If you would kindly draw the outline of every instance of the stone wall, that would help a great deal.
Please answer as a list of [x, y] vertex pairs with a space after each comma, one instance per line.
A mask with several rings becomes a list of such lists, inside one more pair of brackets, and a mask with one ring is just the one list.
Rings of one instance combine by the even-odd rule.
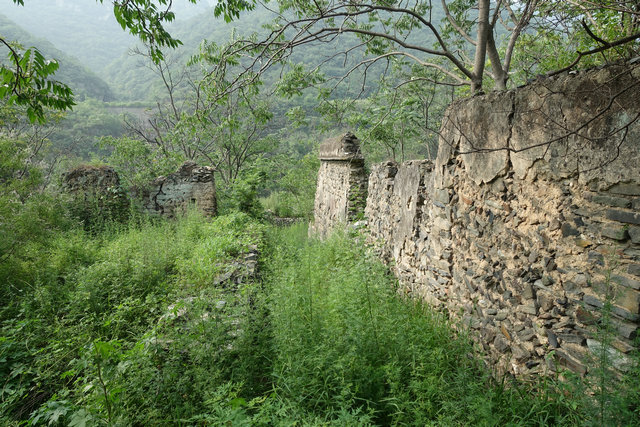
[[[640, 293], [640, 121], [640, 66], [619, 65], [538, 81], [521, 89], [460, 100], [450, 107], [443, 122], [438, 156], [434, 164], [425, 160], [397, 164], [389, 162], [373, 167], [369, 180], [366, 212], [371, 240], [378, 243], [382, 253], [400, 279], [405, 293], [424, 299], [469, 325], [498, 371], [524, 375], [558, 369], [559, 364], [580, 373], [587, 373], [590, 355], [602, 347], [595, 332], [604, 303], [612, 301], [613, 347], [610, 352], [617, 367], [624, 370], [639, 326]], [[319, 193], [328, 190], [319, 183]]]
[[62, 175], [62, 185], [65, 190], [72, 194], [84, 194], [88, 192], [101, 193], [111, 188], [120, 188], [120, 180], [118, 174], [112, 167], [104, 165], [100, 166], [88, 165], [82, 165], [67, 172]]
[[170, 218], [175, 216], [179, 211], [183, 211], [192, 203], [207, 216], [215, 216], [217, 212], [217, 202], [213, 168], [205, 166], [201, 167], [192, 162], [185, 162], [176, 173], [157, 178], [143, 195], [143, 206], [146, 212], [152, 215], [166, 216]]
[[62, 175], [62, 189], [71, 196], [72, 201], [70, 205], [71, 213], [83, 222], [86, 227], [90, 228], [98, 222], [111, 221], [126, 221], [128, 214], [129, 200], [120, 185], [120, 180], [116, 171], [111, 166], [81, 165], [67, 172]]
[[356, 219], [362, 214], [366, 197], [367, 175], [364, 166], [364, 158], [361, 153], [358, 140], [352, 133], [346, 133], [340, 137], [329, 139], [321, 144], [319, 152], [321, 163], [318, 178], [314, 212], [314, 222], [311, 227], [311, 231], [321, 236], [325, 235], [334, 227], [339, 224], [343, 224]]

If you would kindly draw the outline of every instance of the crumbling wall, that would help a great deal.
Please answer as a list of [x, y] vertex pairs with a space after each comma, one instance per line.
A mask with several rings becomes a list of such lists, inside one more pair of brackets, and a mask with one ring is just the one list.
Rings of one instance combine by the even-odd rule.
[[367, 176], [364, 165], [364, 158], [361, 153], [358, 140], [352, 133], [346, 133], [340, 137], [328, 139], [320, 145], [319, 156], [321, 165], [319, 169], [314, 209], [314, 221], [310, 230], [320, 236], [324, 236], [333, 228], [339, 224], [345, 224], [361, 216], [364, 211], [367, 185]]
[[120, 180], [116, 171], [110, 166], [81, 165], [67, 172], [62, 175], [62, 189], [70, 195], [72, 200], [70, 206], [71, 213], [83, 222], [86, 228], [90, 228], [101, 222], [110, 221], [123, 221], [127, 219], [129, 206], [129, 200], [120, 185]]
[[470, 326], [497, 370], [524, 375], [554, 370], [561, 365], [580, 373], [586, 373], [593, 354], [602, 348], [596, 331], [604, 306], [610, 302], [613, 333], [612, 364], [624, 371], [640, 322], [640, 92], [640, 65], [618, 65], [542, 80], [517, 90], [474, 97], [457, 102], [449, 108], [443, 121], [438, 156], [434, 164], [426, 160], [400, 164], [389, 162], [371, 168], [366, 211], [371, 241], [379, 245], [381, 252], [401, 281], [404, 293], [425, 299]]
[[69, 192], [75, 194], [83, 194], [89, 192], [102, 192], [106, 191], [110, 188], [120, 188], [120, 180], [118, 174], [112, 167], [104, 165], [99, 166], [89, 165], [81, 165], [67, 172], [62, 175], [62, 184], [64, 189]]
[[143, 195], [143, 206], [146, 212], [152, 215], [164, 216], [170, 218], [174, 217], [178, 212], [183, 211], [192, 203], [207, 216], [215, 216], [217, 212], [217, 206], [216, 191], [213, 168], [205, 166], [199, 166], [193, 162], [185, 162], [176, 173], [157, 178]]

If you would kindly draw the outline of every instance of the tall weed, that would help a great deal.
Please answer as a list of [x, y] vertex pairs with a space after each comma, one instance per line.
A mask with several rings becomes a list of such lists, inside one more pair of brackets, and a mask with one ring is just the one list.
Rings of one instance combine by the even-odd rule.
[[294, 404], [304, 413], [336, 416], [344, 407], [371, 415], [377, 425], [501, 425], [512, 422], [540, 425], [562, 421], [564, 415], [556, 405], [517, 386], [500, 384], [491, 379], [479, 358], [475, 357], [471, 341], [461, 333], [456, 333], [443, 316], [417, 301], [405, 301], [394, 292], [395, 282], [385, 267], [360, 245], [344, 234], [337, 234], [326, 242], [306, 240], [304, 227], [298, 226], [283, 236], [273, 249], [269, 284], [271, 292], [270, 303], [274, 342], [274, 389], [280, 398]]
[[[177, 323], [158, 323], [170, 305], [184, 299], [214, 298], [214, 276], [216, 271], [240, 257], [250, 245], [258, 245], [262, 230], [246, 215], [239, 214], [208, 220], [193, 212], [175, 222], [138, 220], [129, 225], [106, 228], [100, 233], [88, 233], [79, 228], [58, 232], [46, 247], [38, 246], [39, 260], [22, 257], [20, 263], [29, 263], [31, 270], [23, 279], [22, 292], [14, 292], [11, 303], [0, 310], [0, 360], [7, 362], [0, 372], [0, 419], [18, 422], [31, 415], [31, 421], [56, 420], [102, 420], [106, 422], [128, 419], [129, 413], [120, 396], [134, 396], [130, 385], [142, 378], [149, 384], [174, 384], [171, 378], [176, 378], [198, 397], [197, 388], [213, 369], [229, 372], [235, 365], [225, 362], [213, 367], [214, 358], [208, 357], [212, 339], [210, 324], [201, 319], [194, 328]], [[144, 337], [159, 335], [176, 342], [168, 359], [158, 366], [167, 366], [162, 382], [150, 381], [149, 372], [157, 376], [157, 366], [149, 355], [168, 353], [163, 347], [144, 346]], [[169, 400], [158, 400], [154, 406], [173, 407], [177, 413], [193, 414], [180, 404], [182, 393], [176, 392], [175, 405], [166, 406]], [[184, 373], [184, 351], [194, 365], [189, 374]], [[195, 302], [194, 312], [209, 313], [209, 308]], [[209, 268], [211, 274], [198, 276], [192, 273]], [[141, 368], [136, 371], [125, 368], [136, 365]], [[137, 411], [131, 406], [131, 415]]]

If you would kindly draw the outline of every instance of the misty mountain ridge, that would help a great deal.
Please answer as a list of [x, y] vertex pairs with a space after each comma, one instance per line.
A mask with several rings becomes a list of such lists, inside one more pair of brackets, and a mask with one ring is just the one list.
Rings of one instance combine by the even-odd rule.
[[[138, 39], [122, 29], [115, 19], [110, 1], [100, 3], [96, 1], [62, 0], [26, 0], [24, 6], [13, 5], [3, 8], [2, 13], [19, 26], [36, 37], [46, 39], [57, 48], [76, 57], [86, 66], [104, 79], [104, 75], [101, 74], [110, 63], [128, 52], [131, 46], [135, 45]], [[168, 25], [169, 30], [174, 25], [202, 13], [215, 4], [215, 0], [201, 0], [195, 5], [187, 1], [175, 2], [171, 9], [176, 12], [176, 21]]]
[[[0, 14], [0, 34], [8, 41], [15, 41], [25, 48], [36, 47], [47, 59], [54, 59], [60, 64], [54, 78], [70, 86], [73, 90], [76, 96], [81, 99], [87, 96], [104, 101], [111, 101], [115, 99], [115, 95], [108, 84], [85, 66], [75, 57], [57, 48], [47, 40], [33, 35], [17, 25], [11, 20], [2, 14]], [[5, 57], [6, 48], [1, 48], [0, 53], [3, 61]]]

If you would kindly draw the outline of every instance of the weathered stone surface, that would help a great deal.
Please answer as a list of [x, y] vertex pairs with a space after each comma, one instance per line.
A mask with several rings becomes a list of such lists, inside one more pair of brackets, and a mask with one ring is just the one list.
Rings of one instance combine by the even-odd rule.
[[531, 355], [523, 346], [517, 345], [515, 345], [511, 347], [513, 357], [519, 362], [523, 362], [527, 360], [531, 357]]
[[575, 313], [576, 319], [580, 322], [586, 325], [595, 325], [598, 319], [592, 312], [580, 306], [578, 306]]
[[626, 208], [631, 207], [631, 200], [624, 198], [620, 197], [616, 197], [601, 195], [595, 195], [591, 200], [597, 203], [604, 205], [613, 207]]
[[602, 226], [601, 231], [601, 236], [620, 241], [624, 241], [628, 238], [627, 229], [620, 225], [607, 224]]
[[497, 335], [493, 343], [494, 347], [498, 352], [503, 353], [508, 349], [509, 349], [509, 343], [506, 338], [502, 335]]
[[588, 261], [600, 266], [604, 266], [604, 257], [601, 253], [593, 251], [588, 252]]
[[595, 296], [589, 294], [585, 294], [583, 298], [584, 303], [594, 307], [601, 308], [605, 305], [604, 304], [600, 299]]
[[[617, 316], [622, 319], [633, 322], [637, 322], [640, 320], [640, 316], [638, 314], [638, 310], [636, 306], [632, 308], [633, 312], [621, 307], [613, 306], [612, 309], [613, 314]], [[637, 300], [635, 299], [630, 302], [630, 304], [634, 304]]]
[[458, 150], [462, 155], [467, 175], [478, 184], [491, 182], [495, 177], [505, 172], [507, 166], [510, 129], [509, 116], [512, 106], [512, 101], [509, 96], [503, 96], [496, 94], [488, 94], [489, 101], [483, 97], [475, 97], [464, 101], [464, 108], [456, 109], [457, 113], [445, 116], [441, 132], [438, 159], [436, 166], [437, 172], [442, 165], [439, 162], [448, 158], [451, 151]]
[[215, 216], [217, 212], [217, 206], [216, 191], [213, 168], [205, 166], [199, 166], [194, 162], [187, 161], [183, 164], [177, 172], [163, 177], [158, 177], [143, 194], [143, 206], [149, 214], [171, 218], [176, 216], [179, 212], [184, 211], [190, 205], [194, 205], [207, 216]]
[[635, 290], [640, 290], [640, 281], [638, 280], [633, 279], [623, 275], [612, 275], [611, 278], [612, 282]]
[[606, 213], [606, 218], [615, 221], [631, 224], [640, 224], [640, 213], [635, 213], [621, 210], [613, 209], [609, 209]]
[[581, 375], [585, 375], [587, 371], [586, 366], [577, 359], [571, 356], [565, 351], [557, 349], [555, 354], [559, 364], [571, 370], [572, 371]]
[[[640, 162], [637, 144], [619, 142], [623, 135], [616, 135], [616, 131], [629, 125], [633, 120], [633, 112], [637, 105], [637, 90], [626, 90], [637, 82], [637, 78], [624, 66], [615, 66], [580, 74], [579, 78], [565, 76], [550, 82], [544, 81], [526, 87], [516, 92], [513, 139], [512, 145], [519, 148], [534, 147], [529, 150], [511, 156], [516, 171], [525, 169], [518, 165], [521, 154], [539, 163], [538, 169], [548, 167], [543, 173], [559, 178], [571, 175], [577, 170], [586, 171], [577, 178], [584, 184], [597, 179], [597, 187], [604, 189], [612, 187], [621, 194], [634, 194], [635, 188], [616, 184], [628, 182], [629, 178], [640, 176]], [[639, 133], [638, 127], [631, 125], [624, 142], [637, 141]], [[620, 104], [609, 109], [610, 93], [624, 93], [619, 99]], [[608, 113], [598, 115], [602, 110]]]
[[120, 188], [120, 180], [118, 174], [112, 167], [104, 165], [102, 166], [84, 165], [76, 168], [62, 175], [62, 183], [65, 190], [71, 193], [84, 193], [89, 192], [98, 193], [107, 191], [111, 188]]
[[309, 231], [322, 237], [327, 235], [332, 229], [340, 224], [345, 225], [363, 215], [364, 211], [366, 196], [367, 178], [364, 166], [364, 159], [360, 151], [358, 139], [351, 133], [346, 133], [340, 137], [328, 139], [320, 146], [319, 155], [321, 162], [318, 178], [314, 209], [314, 222]]
[[621, 336], [629, 340], [633, 340], [636, 338], [638, 329], [640, 325], [621, 321], [613, 321], [613, 325]]
[[330, 161], [333, 160], [350, 160], [363, 161], [364, 158], [360, 150], [359, 140], [357, 138], [353, 133], [348, 132], [340, 136], [326, 140], [319, 146], [319, 156], [320, 160]]
[[[619, 194], [631, 196], [640, 196], [640, 184], [636, 183], [618, 183], [611, 187], [608, 191], [615, 194]], [[619, 206], [622, 207], [627, 207], [625, 206]]]
[[[628, 122], [640, 112], [640, 65], [633, 65], [633, 73], [619, 65], [539, 82], [516, 91], [479, 96], [452, 104], [443, 121], [438, 155], [433, 166], [429, 161], [413, 161], [400, 164], [389, 162], [371, 167], [365, 213], [370, 240], [400, 280], [400, 291], [447, 310], [451, 317], [470, 325], [493, 363], [516, 374], [528, 373], [532, 367], [541, 371], [555, 367], [542, 362], [550, 348], [557, 350], [558, 362], [584, 375], [589, 351], [585, 339], [591, 337], [601, 318], [606, 297], [599, 283], [605, 283], [604, 273], [614, 258], [621, 268], [614, 273], [623, 278], [611, 308], [615, 326], [617, 348], [627, 352], [631, 337], [637, 334], [640, 304], [636, 278], [640, 276], [640, 244], [634, 236], [637, 228], [640, 170], [640, 122]], [[619, 105], [608, 107], [611, 93], [620, 93]], [[629, 132], [619, 132], [621, 125]]]
[[635, 315], [639, 314], [640, 310], [640, 293], [636, 290], [624, 287], [620, 287], [622, 288], [617, 289], [617, 293], [615, 301], [617, 305], [623, 308], [629, 312]]
[[557, 336], [562, 342], [563, 343], [572, 343], [581, 344], [583, 343], [585, 339], [582, 335], [575, 333], [558, 333]]
[[570, 224], [568, 223], [563, 223], [561, 226], [562, 236], [564, 237], [575, 236], [579, 236], [580, 232]]
[[617, 350], [613, 348], [609, 347], [605, 347], [601, 342], [595, 340], [589, 339], [587, 341], [587, 345], [590, 351], [592, 351], [596, 357], [599, 357], [602, 353], [604, 349], [608, 355], [608, 358], [615, 367], [620, 370], [625, 371], [629, 370], [633, 364], [632, 360]]

